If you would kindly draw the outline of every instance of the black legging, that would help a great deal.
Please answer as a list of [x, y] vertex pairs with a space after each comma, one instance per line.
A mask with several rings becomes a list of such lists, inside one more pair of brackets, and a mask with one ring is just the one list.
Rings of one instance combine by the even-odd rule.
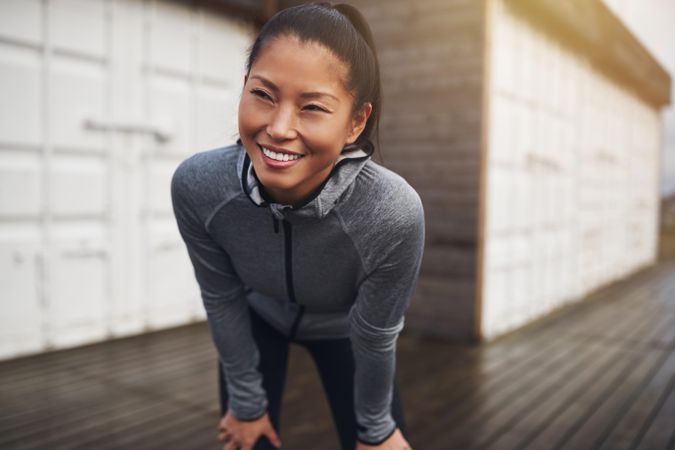
[[[349, 338], [304, 341], [300, 340], [292, 341], [307, 348], [317, 367], [327, 396], [343, 450], [354, 450], [356, 443], [356, 422], [354, 410], [353, 393], [354, 360]], [[268, 400], [268, 414], [275, 429], [279, 434], [279, 421], [282, 397], [286, 373], [289, 345], [289, 339], [272, 327], [251, 308], [249, 308], [253, 336], [260, 352], [260, 362], [258, 367], [263, 377], [263, 384]], [[392, 416], [403, 435], [407, 437], [405, 421], [397, 383], [393, 383]], [[221, 414], [225, 415], [227, 408], [227, 393], [221, 364], [218, 364], [219, 372], [219, 386], [221, 405]], [[263, 435], [254, 446], [254, 450], [268, 450], [275, 449]]]

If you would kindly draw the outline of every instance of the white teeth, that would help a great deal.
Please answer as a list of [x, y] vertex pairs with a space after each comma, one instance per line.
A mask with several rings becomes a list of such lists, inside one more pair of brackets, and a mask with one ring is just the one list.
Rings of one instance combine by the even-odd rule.
[[275, 160], [280, 161], [286, 161], [299, 159], [303, 155], [293, 155], [281, 153], [277, 153], [270, 150], [264, 147], [261, 147], [264, 154], [268, 157]]

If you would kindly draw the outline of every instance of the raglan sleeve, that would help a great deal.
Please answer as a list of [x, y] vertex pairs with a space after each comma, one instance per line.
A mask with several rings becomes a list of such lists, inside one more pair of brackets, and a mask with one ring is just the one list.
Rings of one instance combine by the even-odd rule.
[[377, 233], [382, 241], [378, 244], [378, 236], [373, 239], [380, 254], [376, 265], [366, 277], [359, 287], [356, 300], [350, 311], [350, 336], [355, 360], [354, 399], [358, 440], [364, 444], [379, 445], [392, 435], [397, 426], [391, 414], [394, 375], [396, 362], [395, 357], [396, 341], [404, 325], [404, 314], [415, 288], [422, 260], [425, 234], [424, 213], [421, 201], [416, 192], [412, 191], [404, 213], [397, 216], [386, 225], [387, 233]]
[[243, 284], [237, 275], [226, 251], [212, 239], [206, 228], [204, 214], [198, 206], [204, 200], [199, 188], [205, 178], [199, 176], [199, 166], [195, 167], [191, 159], [187, 159], [178, 166], [171, 179], [171, 200], [179, 232], [187, 248], [206, 313], [211, 336], [216, 348], [227, 382], [229, 412], [240, 420], [253, 420], [263, 416], [267, 409], [267, 399], [262, 383], [262, 376], [258, 370], [259, 352], [251, 333], [248, 308]]

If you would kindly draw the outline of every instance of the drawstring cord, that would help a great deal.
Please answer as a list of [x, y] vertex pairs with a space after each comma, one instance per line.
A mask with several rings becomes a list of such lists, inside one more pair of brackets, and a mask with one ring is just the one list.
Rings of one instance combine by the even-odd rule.
[[288, 210], [293, 208], [287, 205], [280, 205], [273, 203], [274, 204], [269, 204], [270, 210], [272, 217], [274, 232], [278, 234], [279, 232], [279, 221], [285, 220], [283, 211]]
[[279, 224], [278, 220], [274, 214], [272, 213], [271, 215], [273, 223], [274, 232], [278, 234], [279, 232]]

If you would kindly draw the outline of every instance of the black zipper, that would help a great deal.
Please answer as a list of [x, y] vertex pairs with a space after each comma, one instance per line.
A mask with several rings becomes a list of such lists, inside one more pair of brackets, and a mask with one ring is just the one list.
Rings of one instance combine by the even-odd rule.
[[[297, 304], [295, 296], [293, 280], [292, 263], [292, 224], [286, 220], [282, 218], [283, 230], [284, 228], [285, 252], [285, 262], [286, 280], [287, 292], [290, 302]], [[298, 305], [298, 311], [290, 330], [289, 338], [294, 339], [299, 325], [305, 310], [305, 305]]]
[[289, 337], [290, 339], [294, 339], [297, 333], [297, 330], [305, 310], [305, 305], [299, 305], [299, 307], [298, 312], [290, 330]]

